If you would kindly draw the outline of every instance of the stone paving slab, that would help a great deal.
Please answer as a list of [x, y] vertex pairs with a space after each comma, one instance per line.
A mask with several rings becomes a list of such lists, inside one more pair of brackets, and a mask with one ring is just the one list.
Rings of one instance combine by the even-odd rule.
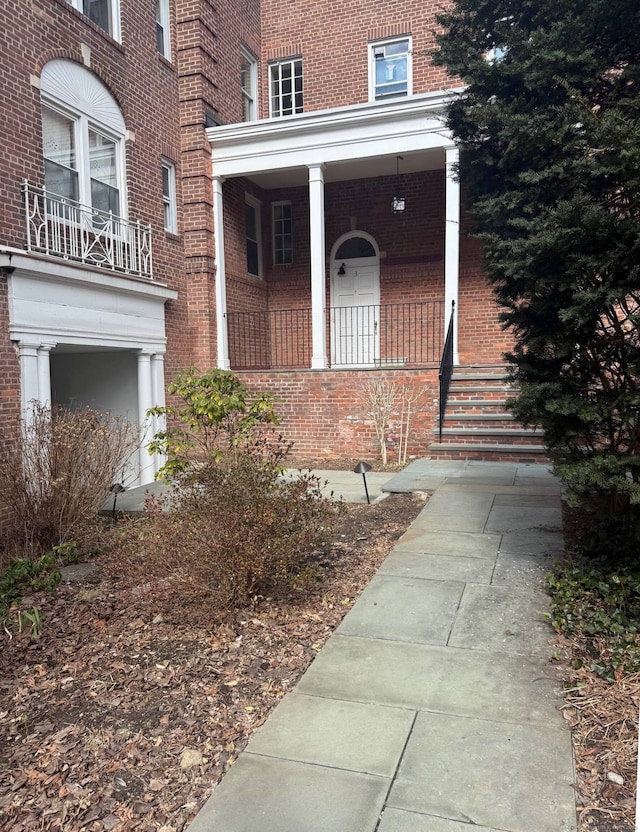
[[411, 710], [314, 697], [295, 692], [281, 701], [266, 723], [257, 730], [250, 740], [247, 750], [251, 753], [389, 777], [394, 775], [415, 718], [415, 712]]
[[412, 524], [412, 528], [418, 530], [481, 533], [485, 530], [487, 519], [493, 504], [494, 494], [490, 492], [485, 493], [461, 492], [442, 493], [437, 491], [429, 500], [425, 508]]
[[546, 576], [553, 567], [553, 558], [546, 556], [529, 555], [525, 554], [515, 555], [500, 553], [496, 560], [491, 583], [501, 585], [520, 587], [525, 586], [535, 586], [544, 591], [547, 587]]
[[473, 825], [470, 829], [469, 824], [435, 816], [406, 811], [389, 807], [384, 810], [382, 820], [377, 832], [502, 832], [491, 828], [484, 826]]
[[448, 642], [449, 646], [468, 649], [523, 654], [539, 654], [547, 657], [550, 652], [549, 642], [554, 634], [543, 616], [549, 610], [549, 597], [540, 590], [527, 586], [490, 586], [466, 585], [458, 613]]
[[525, 529], [514, 532], [505, 532], [502, 536], [499, 549], [501, 554], [524, 555], [545, 555], [553, 557], [560, 557], [564, 551], [563, 537], [559, 532], [540, 529]]
[[519, 655], [369, 639], [334, 634], [328, 641], [298, 684], [297, 691], [310, 695], [370, 703], [532, 724], [549, 724], [550, 720], [560, 725], [564, 722], [556, 707], [561, 681], [556, 667], [549, 665], [541, 666], [539, 658]]
[[506, 493], [496, 493], [494, 501], [494, 508], [498, 506], [534, 507], [554, 509], [558, 509], [558, 498], [556, 493], [540, 493], [540, 489], [528, 488], [512, 488]]
[[426, 530], [416, 526], [415, 521], [400, 539], [393, 552], [404, 552], [408, 551], [442, 555], [494, 559], [498, 553], [502, 539], [500, 535], [476, 534], [452, 531]]
[[228, 772], [189, 828], [189, 832], [303, 832], [325, 832], [342, 830], [350, 832], [373, 832], [391, 780], [374, 776], [243, 753]]
[[475, 830], [478, 825], [514, 832], [565, 832], [575, 829], [575, 798], [569, 784], [573, 781], [569, 732], [545, 726], [508, 725], [481, 719], [471, 719], [445, 714], [420, 713], [417, 718], [398, 774], [387, 802], [389, 806], [445, 817], [471, 824]]
[[491, 582], [494, 571], [494, 559], [490, 557], [486, 558], [480, 558], [446, 555], [436, 555], [397, 547], [387, 558], [378, 571], [378, 575], [391, 575], [403, 577], [433, 580], [439, 580], [460, 581], [465, 583], [486, 584]]
[[360, 596], [357, 604], [336, 630], [339, 634], [405, 642], [446, 645], [458, 608], [464, 587], [462, 582], [439, 581], [376, 575]]
[[549, 531], [561, 533], [562, 529], [562, 514], [559, 506], [554, 508], [521, 506], [494, 506], [491, 511], [486, 524], [486, 531], [490, 533], [511, 533], [523, 530], [533, 530]]

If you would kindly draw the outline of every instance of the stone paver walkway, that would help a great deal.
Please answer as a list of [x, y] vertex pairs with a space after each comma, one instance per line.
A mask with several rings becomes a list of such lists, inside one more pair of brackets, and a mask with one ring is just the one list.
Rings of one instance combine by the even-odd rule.
[[189, 832], [472, 832], [572, 832], [576, 826], [570, 734], [560, 712], [560, 671], [550, 661], [552, 632], [543, 615], [549, 604], [542, 585], [553, 556], [562, 550], [559, 486], [544, 466], [490, 463], [419, 461], [391, 479], [384, 490], [434, 490], [434, 494], [299, 683], [258, 731], [189, 828]]

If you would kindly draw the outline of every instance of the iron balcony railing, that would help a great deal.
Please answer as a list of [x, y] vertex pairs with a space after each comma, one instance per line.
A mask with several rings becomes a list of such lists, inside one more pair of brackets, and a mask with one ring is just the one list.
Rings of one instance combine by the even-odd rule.
[[[396, 367], [437, 365], [442, 347], [442, 326], [444, 305], [442, 301], [430, 301], [345, 307], [331, 307], [328, 311], [327, 322], [330, 351], [330, 363], [332, 367]], [[312, 339], [310, 308], [227, 313], [227, 325], [231, 368], [237, 370], [260, 369], [303, 369], [311, 367]]]
[[116, 271], [153, 279], [153, 269], [151, 227], [138, 222], [131, 222], [123, 218], [48, 192], [42, 187], [33, 186], [26, 180], [23, 187], [27, 232], [27, 250]]

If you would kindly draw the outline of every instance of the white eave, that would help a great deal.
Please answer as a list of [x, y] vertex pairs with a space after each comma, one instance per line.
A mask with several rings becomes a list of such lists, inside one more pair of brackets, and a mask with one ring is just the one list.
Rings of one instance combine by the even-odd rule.
[[[395, 173], [394, 159], [398, 155], [413, 154], [413, 161], [407, 163], [406, 170], [440, 166], [441, 162], [427, 161], [437, 151], [453, 145], [453, 139], [445, 124], [446, 105], [462, 90], [457, 88], [392, 101], [361, 104], [288, 116], [209, 128], [207, 133], [212, 149], [213, 174], [221, 177], [252, 176], [317, 164], [328, 165], [327, 180], [349, 178], [338, 167], [360, 161], [387, 158], [386, 168], [375, 171], [376, 175]], [[331, 166], [336, 168], [331, 176]]]

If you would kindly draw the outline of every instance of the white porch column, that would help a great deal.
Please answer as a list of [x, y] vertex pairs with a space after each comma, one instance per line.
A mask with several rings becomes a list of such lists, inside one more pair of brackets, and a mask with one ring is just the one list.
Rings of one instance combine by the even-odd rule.
[[147, 410], [153, 406], [152, 393], [151, 354], [148, 352], [140, 351], [137, 356], [138, 417], [140, 436], [139, 462], [140, 466], [140, 484], [144, 485], [154, 481], [154, 466], [146, 446], [151, 438], [151, 421], [146, 415]]
[[[166, 402], [165, 395], [164, 372], [164, 355], [161, 353], [156, 353], [151, 358], [151, 371], [152, 399], [154, 407], [164, 407]], [[151, 425], [151, 431], [153, 435], [166, 429], [166, 416], [162, 415], [153, 417]], [[155, 474], [166, 461], [166, 456], [157, 453], [152, 456], [154, 470]]]
[[324, 369], [328, 366], [326, 344], [325, 315], [326, 291], [325, 260], [325, 225], [324, 202], [324, 185], [323, 164], [309, 166], [310, 241], [311, 281], [312, 325], [312, 357], [311, 368], [316, 369]]
[[224, 219], [223, 206], [222, 177], [213, 176], [213, 202], [216, 270], [216, 282], [215, 286], [216, 302], [217, 356], [217, 368], [228, 370], [230, 366], [228, 344], [227, 319], [225, 254], [224, 247]]
[[445, 251], [444, 260], [445, 282], [445, 337], [448, 328], [452, 310], [452, 301], [455, 301], [454, 318], [454, 363], [459, 364], [458, 339], [459, 275], [460, 204], [460, 185], [454, 168], [459, 158], [458, 148], [454, 146], [445, 147], [445, 169], [446, 173], [445, 190]]
[[38, 348], [37, 354], [38, 366], [38, 375], [39, 401], [46, 407], [51, 408], [52, 404], [51, 387], [50, 360], [50, 352], [55, 344], [41, 344]]
[[40, 402], [38, 352], [40, 344], [21, 341], [18, 343], [20, 370], [21, 415], [25, 423], [30, 423], [33, 411], [30, 405], [33, 401]]

